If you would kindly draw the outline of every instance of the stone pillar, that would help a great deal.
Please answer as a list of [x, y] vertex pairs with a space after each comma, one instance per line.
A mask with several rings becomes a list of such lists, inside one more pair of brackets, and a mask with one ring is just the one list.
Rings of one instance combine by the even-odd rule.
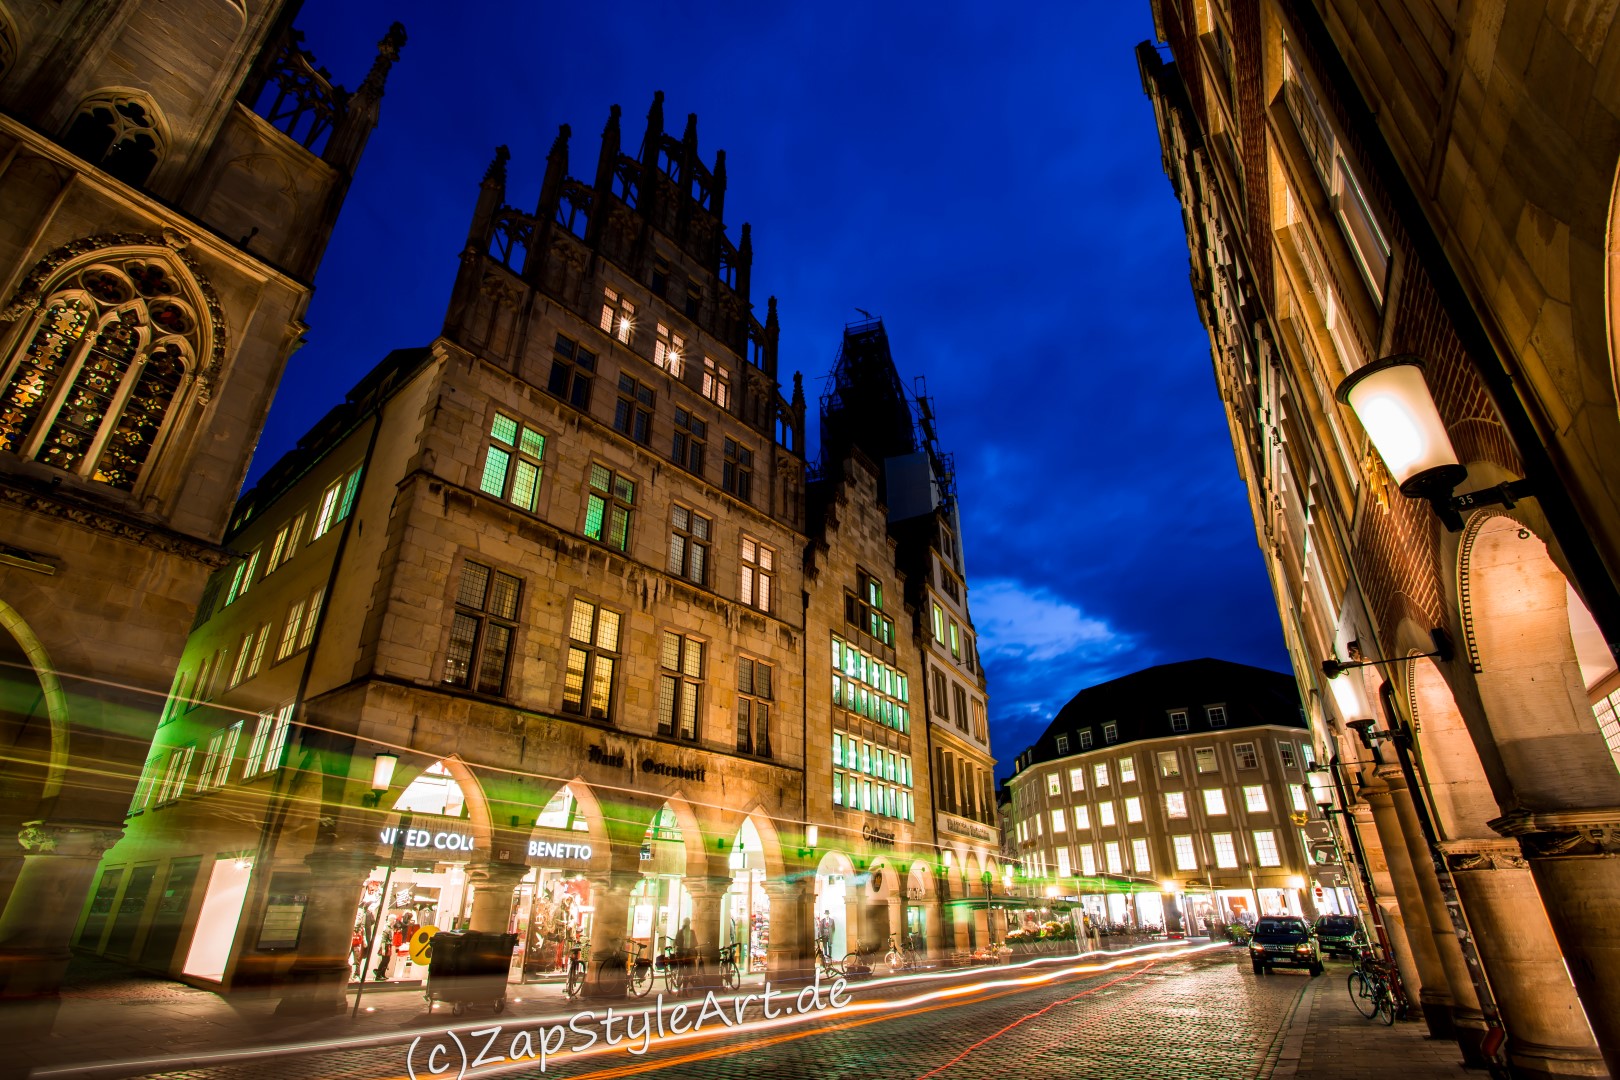
[[1434, 934], [1389, 788], [1381, 782], [1363, 787], [1363, 793], [1371, 809], [1376, 832], [1389, 870], [1395, 900], [1399, 909], [1413, 966], [1417, 969], [1421, 988], [1416, 995], [1432, 1038], [1450, 1040], [1457, 1036], [1453, 1013], [1456, 1002], [1436, 948]]
[[[693, 904], [692, 924], [695, 940], [695, 955], [690, 962], [693, 969], [692, 985], [696, 989], [717, 988], [717, 962], [720, 939], [720, 921], [723, 899], [732, 884], [732, 879], [721, 877], [688, 877], [683, 881]], [[738, 963], [740, 971], [747, 972], [747, 957], [739, 952]], [[774, 939], [774, 924], [771, 932]]]
[[122, 828], [89, 823], [35, 821], [24, 824], [17, 837], [26, 855], [0, 919], [0, 999], [56, 994], [70, 957], [70, 943], [102, 854], [122, 836]]
[[1611, 1075], [1620, 1077], [1620, 928], [1620, 808], [1597, 811], [1518, 812], [1489, 823], [1501, 833], [1518, 838], [1597, 1043]]
[[589, 958], [584, 995], [590, 998], [612, 1000], [623, 998], [626, 994], [625, 965], [626, 960], [627, 924], [631, 891], [641, 878], [640, 873], [617, 871], [585, 875], [591, 886], [591, 900], [594, 910], [592, 918]]
[[1424, 908], [1428, 915], [1430, 932], [1452, 996], [1452, 1037], [1457, 1040], [1467, 1067], [1483, 1067], [1486, 1063], [1480, 1049], [1486, 1026], [1477, 991], [1438, 881], [1432, 855], [1418, 819], [1412, 796], [1398, 767], [1387, 766], [1379, 770], [1379, 776], [1387, 785]]
[[510, 925], [514, 890], [518, 883], [527, 873], [528, 867], [521, 863], [492, 862], [467, 867], [466, 878], [474, 889], [468, 929], [473, 931], [505, 933]]
[[377, 863], [376, 851], [322, 848], [304, 857], [312, 875], [305, 889], [307, 895], [296, 958], [290, 970], [288, 984], [277, 1005], [276, 1015], [311, 1016], [337, 1014], [346, 1008], [346, 989], [351, 976], [351, 944], [356, 913], [361, 901], [365, 880]]
[[1532, 879], [1529, 865], [1513, 842], [1468, 840], [1444, 844], [1447, 860], [1509, 1039], [1506, 1047], [1515, 1076], [1534, 1078], [1604, 1076], [1607, 1072]]
[[887, 927], [880, 935], [884, 951], [889, 948], [889, 935], [893, 935], [898, 940], [903, 940], [906, 928], [905, 913], [906, 902], [903, 895], [893, 895], [887, 901]]
[[813, 882], [806, 880], [780, 882], [772, 881], [766, 883], [765, 888], [770, 904], [770, 937], [767, 949], [767, 979], [775, 984], [784, 985], [811, 980], [815, 973], [813, 928], [810, 911], [813, 900]]
[[924, 947], [922, 959], [947, 954], [954, 949], [954, 927], [946, 927], [941, 920], [942, 907], [939, 898], [930, 896], [914, 903], [922, 913]]

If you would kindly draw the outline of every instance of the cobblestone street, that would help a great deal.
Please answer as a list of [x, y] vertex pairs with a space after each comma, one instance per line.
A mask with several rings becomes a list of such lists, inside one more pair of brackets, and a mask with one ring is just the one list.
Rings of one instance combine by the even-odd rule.
[[[1051, 977], [1062, 964], [996, 969], [959, 978], [884, 980], [853, 986], [851, 1002], [785, 1026], [741, 1028], [707, 1017], [702, 1038], [649, 1037], [645, 1057], [626, 1050], [641, 1045], [640, 1032], [621, 1029], [614, 1047], [602, 1040], [581, 1054], [585, 1039], [560, 1027], [573, 1014], [559, 998], [531, 995], [500, 1017], [425, 1015], [415, 994], [376, 995], [380, 1013], [345, 1026], [280, 1033], [287, 1043], [327, 1037], [331, 1048], [282, 1053], [221, 1043], [161, 1072], [108, 1064], [92, 1069], [88, 1057], [57, 1044], [51, 1062], [27, 1074], [41, 1079], [144, 1076], [157, 1080], [369, 1080], [408, 1076], [454, 1078], [483, 1053], [486, 1063], [464, 1070], [467, 1077], [541, 1074], [540, 1050], [551, 1032], [544, 1075], [582, 1080], [638, 1075], [745, 1080], [914, 1078], [1016, 1076], [1127, 1078], [1176, 1077], [1234, 1078], [1376, 1076], [1393, 1069], [1410, 1078], [1463, 1076], [1453, 1047], [1428, 1043], [1419, 1024], [1370, 1026], [1350, 1009], [1339, 964], [1318, 980], [1290, 971], [1256, 979], [1238, 951], [1220, 948], [1184, 957], [1132, 960], [1110, 969]], [[180, 1026], [192, 992], [154, 996], [167, 1024]], [[695, 1019], [702, 999], [690, 999], [686, 1024]], [[762, 1015], [758, 1003], [748, 1006], [750, 1020]], [[109, 1011], [109, 1025], [130, 1022]]]

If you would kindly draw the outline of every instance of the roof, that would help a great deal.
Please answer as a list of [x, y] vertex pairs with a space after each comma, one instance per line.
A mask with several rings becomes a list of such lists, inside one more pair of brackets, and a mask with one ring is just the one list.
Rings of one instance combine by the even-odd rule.
[[[1269, 725], [1307, 729], [1293, 676], [1261, 668], [1210, 658], [1159, 665], [1080, 691], [1058, 713], [1041, 737], [1017, 757], [1018, 770], [1079, 751], [1078, 731], [1092, 729], [1095, 749], [1137, 741]], [[1171, 712], [1185, 711], [1188, 725], [1184, 732], [1172, 730]], [[1224, 708], [1225, 724], [1212, 728], [1208, 708], [1215, 706]], [[1108, 721], [1117, 724], [1117, 739], [1105, 744], [1102, 728]], [[1058, 751], [1057, 736], [1067, 736], [1067, 750]]]

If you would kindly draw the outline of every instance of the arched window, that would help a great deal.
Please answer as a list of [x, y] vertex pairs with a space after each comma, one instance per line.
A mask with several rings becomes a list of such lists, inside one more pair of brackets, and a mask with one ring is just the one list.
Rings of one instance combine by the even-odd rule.
[[107, 94], [86, 101], [63, 139], [65, 148], [136, 188], [143, 185], [162, 157], [164, 143], [153, 106], [132, 96]]
[[144, 259], [128, 259], [117, 265], [100, 262], [70, 275], [43, 304], [30, 337], [9, 366], [0, 402], [0, 448], [122, 490], [133, 490], [197, 354], [197, 319], [163, 264]]

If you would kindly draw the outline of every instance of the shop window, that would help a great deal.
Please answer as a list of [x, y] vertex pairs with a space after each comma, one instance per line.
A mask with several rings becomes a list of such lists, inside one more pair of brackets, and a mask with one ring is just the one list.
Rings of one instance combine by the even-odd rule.
[[514, 418], [497, 411], [491, 425], [490, 441], [486, 448], [485, 464], [480, 481], [480, 490], [530, 512], [536, 511], [546, 436], [521, 424]]
[[626, 374], [621, 374], [618, 381], [618, 394], [613, 425], [616, 430], [640, 444], [647, 444], [651, 439], [653, 411], [655, 407], [655, 394], [652, 389]]
[[664, 631], [661, 636], [660, 665], [663, 670], [660, 677], [657, 707], [659, 734], [694, 741], [701, 735], [699, 720], [705, 646], [702, 641], [670, 631]]
[[244, 767], [243, 779], [255, 777], [278, 768], [283, 764], [294, 703], [289, 702], [274, 710], [260, 712]]
[[701, 586], [706, 584], [707, 558], [712, 525], [711, 519], [676, 504], [672, 510], [672, 521], [666, 570], [670, 573]]
[[771, 702], [773, 698], [774, 669], [772, 665], [742, 656], [738, 661], [737, 747], [739, 752], [755, 754], [762, 757], [771, 757], [770, 720]]
[[569, 633], [569, 646], [563, 693], [562, 710], [596, 720], [609, 720], [615, 676], [620, 650], [621, 614], [580, 599], [574, 599], [572, 606]]
[[772, 580], [774, 575], [774, 550], [744, 534], [741, 539], [741, 574], [740, 599], [743, 604], [768, 613], [771, 609]]
[[635, 496], [635, 483], [599, 464], [592, 464], [589, 471], [584, 536], [621, 552], [627, 550]]
[[706, 444], [706, 423], [685, 409], [677, 408], [675, 412], [675, 429], [672, 448], [672, 459], [680, 467], [699, 476], [703, 475], [704, 455]]
[[559, 334], [554, 345], [554, 355], [548, 381], [548, 392], [562, 399], [578, 410], [589, 411], [593, 377], [596, 369], [596, 355], [566, 336]]
[[517, 577], [468, 560], [463, 565], [455, 599], [455, 607], [442, 679], [447, 684], [494, 695], [504, 692], [520, 599], [521, 583]]
[[409, 784], [394, 805], [395, 811], [461, 817], [465, 803], [464, 793], [443, 762], [433, 762]]
[[536, 825], [540, 827], [576, 831], [588, 831], [589, 826], [584, 814], [583, 808], [569, 787], [566, 785], [555, 792], [537, 817]]

